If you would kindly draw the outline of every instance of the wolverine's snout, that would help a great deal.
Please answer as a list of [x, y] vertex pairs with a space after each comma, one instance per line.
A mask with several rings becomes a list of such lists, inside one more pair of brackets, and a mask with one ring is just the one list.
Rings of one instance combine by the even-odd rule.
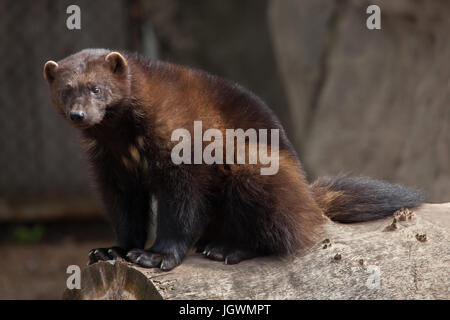
[[69, 115], [71, 120], [74, 122], [79, 123], [83, 121], [85, 117], [85, 113], [82, 111], [70, 111]]

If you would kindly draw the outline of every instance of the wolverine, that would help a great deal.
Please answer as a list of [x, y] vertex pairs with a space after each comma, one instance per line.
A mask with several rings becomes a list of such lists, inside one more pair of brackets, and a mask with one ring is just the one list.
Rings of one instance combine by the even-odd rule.
[[[147, 268], [173, 269], [181, 263], [189, 250], [195, 249], [209, 259], [235, 264], [243, 260], [266, 255], [283, 256], [292, 255], [314, 244], [326, 219], [344, 223], [361, 222], [389, 216], [399, 209], [418, 207], [423, 201], [423, 195], [417, 190], [364, 177], [337, 176], [321, 178], [309, 185], [300, 162], [279, 121], [263, 101], [237, 84], [201, 71], [169, 63], [148, 60], [137, 54], [99, 49], [86, 49], [57, 62], [48, 60], [44, 67], [44, 76], [49, 86], [52, 103], [68, 121], [81, 131], [97, 186], [116, 235], [117, 243], [110, 248], [96, 248], [89, 252], [89, 262], [122, 258]], [[256, 141], [265, 144], [269, 152], [277, 142], [279, 167], [275, 175], [262, 175], [260, 169], [266, 164], [260, 163], [173, 163], [171, 153], [177, 142], [172, 140], [173, 131], [184, 127], [193, 136], [195, 121], [201, 121], [204, 130], [215, 128], [225, 136], [226, 129], [279, 130], [278, 140]], [[156, 239], [149, 248], [145, 248], [149, 224], [156, 220]], [[250, 141], [246, 139], [244, 151], [251, 148]], [[233, 156], [243, 150], [233, 149]]]

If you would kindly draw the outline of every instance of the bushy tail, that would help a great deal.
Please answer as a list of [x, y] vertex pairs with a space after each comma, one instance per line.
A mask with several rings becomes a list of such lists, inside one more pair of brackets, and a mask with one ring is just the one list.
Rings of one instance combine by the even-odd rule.
[[378, 219], [392, 215], [396, 211], [402, 208], [413, 208], [422, 204], [424, 200], [423, 194], [418, 190], [407, 188], [400, 185], [391, 184], [365, 177], [349, 177], [345, 175], [340, 175], [335, 177], [322, 177], [315, 181], [311, 186], [312, 191], [316, 201], [325, 214], [332, 220], [344, 223], [360, 222]]

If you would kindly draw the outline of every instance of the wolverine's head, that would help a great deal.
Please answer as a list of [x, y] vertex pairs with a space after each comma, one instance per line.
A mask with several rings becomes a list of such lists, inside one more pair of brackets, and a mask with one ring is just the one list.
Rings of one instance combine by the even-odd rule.
[[44, 77], [47, 81], [49, 85], [51, 93], [52, 101], [59, 111], [61, 111], [68, 120], [77, 126], [83, 128], [91, 127], [100, 123], [104, 118], [108, 108], [118, 104], [129, 95], [130, 82], [129, 79], [129, 67], [125, 58], [119, 53], [101, 49], [87, 49], [68, 57], [58, 62], [50, 61], [46, 62], [44, 68]]

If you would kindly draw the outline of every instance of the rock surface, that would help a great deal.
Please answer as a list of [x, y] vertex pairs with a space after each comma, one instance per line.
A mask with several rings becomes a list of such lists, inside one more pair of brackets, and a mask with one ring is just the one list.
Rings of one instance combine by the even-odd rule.
[[325, 225], [321, 239], [316, 245], [300, 256], [292, 259], [280, 259], [269, 257], [253, 259], [231, 266], [208, 260], [198, 255], [190, 255], [182, 265], [169, 272], [140, 268], [124, 262], [101, 262], [87, 267], [82, 273], [81, 290], [65, 290], [64, 299], [450, 299], [450, 203], [445, 204], [426, 204], [411, 214], [407, 212], [397, 215], [395, 227], [392, 227], [393, 217], [372, 222], [355, 224], [341, 224], [329, 222]]
[[[361, 0], [336, 1], [324, 0], [272, 0], [269, 12], [272, 37], [279, 67], [288, 96], [290, 112], [295, 122], [294, 140], [301, 159], [312, 177], [335, 174], [348, 171], [403, 184], [420, 187], [427, 191], [429, 201], [444, 202], [450, 200], [450, 109], [447, 104], [450, 99], [450, 32], [450, 1], [402, 0], [398, 1], [382, 0], [371, 1]], [[378, 4], [381, 9], [381, 30], [367, 30], [366, 25], [368, 4]]]

